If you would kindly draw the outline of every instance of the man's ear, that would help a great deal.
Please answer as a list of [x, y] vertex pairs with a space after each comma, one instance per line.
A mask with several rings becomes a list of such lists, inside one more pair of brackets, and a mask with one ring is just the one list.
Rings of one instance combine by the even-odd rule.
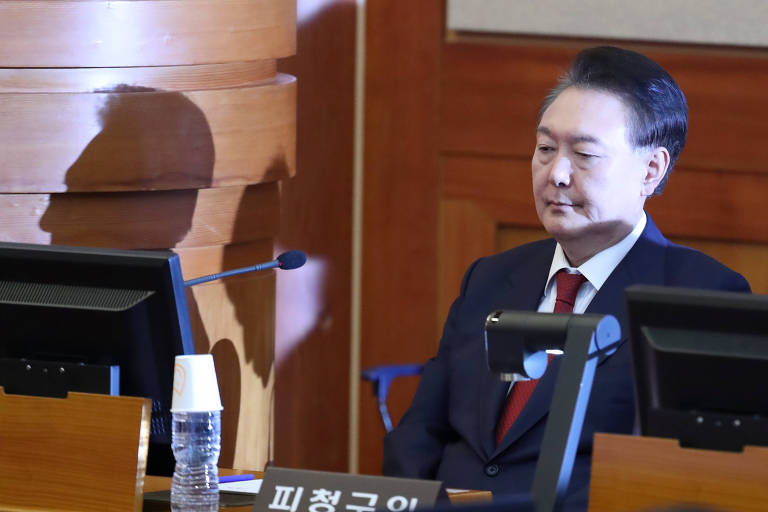
[[651, 196], [666, 174], [670, 161], [670, 156], [668, 150], [664, 147], [658, 147], [649, 152], [646, 163], [645, 173], [642, 188], [642, 196]]

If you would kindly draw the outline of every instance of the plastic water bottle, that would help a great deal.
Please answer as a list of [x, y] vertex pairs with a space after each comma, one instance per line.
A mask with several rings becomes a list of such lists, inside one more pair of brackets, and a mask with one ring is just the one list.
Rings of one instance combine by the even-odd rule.
[[220, 452], [220, 410], [207, 412], [173, 412], [172, 449], [176, 460], [171, 489], [171, 508], [173, 512], [217, 512], [219, 503], [217, 462]]

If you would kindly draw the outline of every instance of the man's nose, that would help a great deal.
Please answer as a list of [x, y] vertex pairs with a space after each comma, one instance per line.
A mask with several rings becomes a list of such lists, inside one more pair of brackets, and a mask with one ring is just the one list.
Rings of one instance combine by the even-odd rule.
[[564, 187], [570, 185], [572, 171], [571, 162], [567, 157], [561, 156], [557, 156], [553, 162], [550, 171], [550, 179], [553, 184], [558, 187]]

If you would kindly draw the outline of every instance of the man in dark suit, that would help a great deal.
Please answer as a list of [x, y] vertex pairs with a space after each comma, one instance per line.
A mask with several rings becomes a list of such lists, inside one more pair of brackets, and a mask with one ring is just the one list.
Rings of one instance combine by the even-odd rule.
[[[529, 493], [560, 361], [555, 357], [540, 380], [508, 385], [489, 372], [485, 359], [483, 331], [486, 316], [494, 310], [569, 311], [615, 315], [624, 335], [619, 350], [599, 361], [566, 502], [566, 510], [586, 511], [593, 436], [595, 432], [631, 433], [634, 425], [634, 403], [623, 290], [633, 283], [749, 292], [745, 278], [698, 251], [668, 242], [643, 210], [646, 197], [660, 193], [685, 142], [687, 130], [687, 106], [684, 95], [672, 78], [656, 63], [637, 53], [608, 46], [581, 51], [568, 73], [546, 99], [541, 110], [532, 165], [533, 192], [538, 216], [551, 238], [476, 261], [467, 272], [447, 319], [437, 355], [426, 364], [414, 401], [396, 429], [384, 439], [384, 474], [441, 480], [450, 487], [489, 489], [496, 495]], [[566, 279], [578, 278], [573, 297], [564, 298]]]

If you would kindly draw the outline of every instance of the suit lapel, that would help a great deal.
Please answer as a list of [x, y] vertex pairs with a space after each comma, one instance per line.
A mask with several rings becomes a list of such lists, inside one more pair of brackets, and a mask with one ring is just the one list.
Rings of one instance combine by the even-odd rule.
[[635, 284], [664, 284], [664, 268], [665, 252], [668, 242], [662, 235], [648, 215], [646, 227], [641, 236], [633, 247], [612, 273], [591, 302], [585, 312], [593, 314], [613, 314], [620, 323], [622, 335], [622, 344], [628, 335], [628, 325], [627, 321], [624, 291], [626, 287]]
[[[663, 284], [665, 249], [668, 243], [648, 215], [646, 227], [638, 241], [614, 270], [588, 306], [586, 313], [615, 315], [620, 324], [622, 332], [621, 344], [627, 339], [628, 333], [624, 293], [624, 289], [631, 284]], [[556, 357], [550, 364], [523, 410], [502, 441], [494, 451], [494, 455], [506, 449], [539, 421], [548, 413], [562, 357]], [[610, 356], [603, 355], [598, 364], [605, 362]]]
[[[508, 274], [502, 292], [491, 299], [488, 313], [497, 310], [536, 310], [542, 296], [554, 252], [554, 242], [550, 245], [544, 246], [539, 255], [531, 259], [529, 264], [516, 268]], [[476, 390], [469, 395], [477, 397], [479, 403], [486, 404], [479, 418], [477, 433], [480, 437], [475, 440], [481, 448], [484, 455], [488, 457], [496, 450], [495, 427], [502, 407], [505, 401], [509, 384], [499, 380], [497, 376], [487, 370], [485, 351], [483, 343], [482, 353], [484, 370], [479, 378], [473, 379], [478, 385]]]

